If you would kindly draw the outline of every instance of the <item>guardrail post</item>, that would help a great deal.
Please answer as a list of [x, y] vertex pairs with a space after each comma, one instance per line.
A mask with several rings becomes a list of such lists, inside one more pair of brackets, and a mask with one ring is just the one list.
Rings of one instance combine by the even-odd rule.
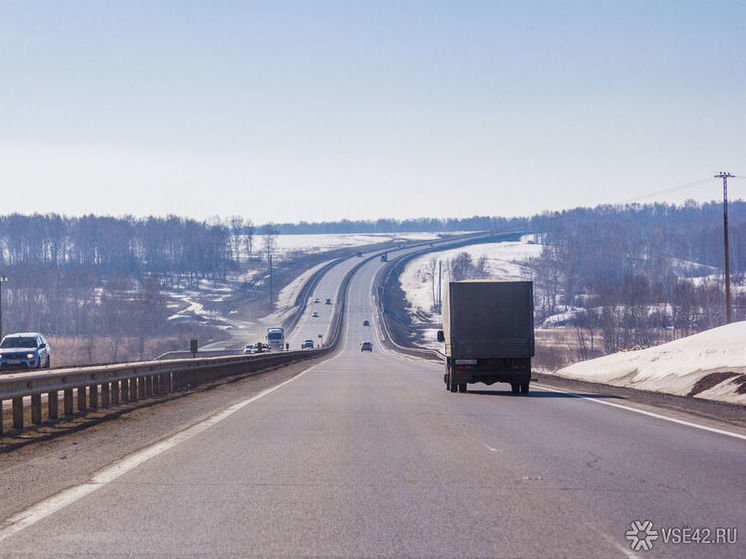
[[150, 374], [146, 376], [145, 391], [145, 395], [150, 397], [153, 393], [153, 376], [154, 375]]
[[17, 397], [12, 399], [13, 423], [13, 427], [17, 429], [23, 429], [24, 424], [23, 407], [23, 397]]
[[160, 375], [160, 387], [159, 385], [160, 394], [169, 394], [171, 391], [171, 382], [172, 372], [167, 372]]
[[145, 398], [146, 394], [147, 375], [142, 377], [138, 377], [137, 381], [138, 387], [138, 398], [141, 399]]
[[64, 413], [67, 416], [73, 415], [74, 412], [73, 407], [73, 388], [69, 388], [64, 390], [64, 395], [63, 399]]
[[31, 397], [31, 403], [32, 423], [35, 425], [40, 425], [42, 422], [42, 409], [41, 394], [32, 394]]
[[129, 402], [129, 383], [130, 379], [123, 379], [120, 381], [121, 389], [121, 402], [125, 403]]
[[4, 434], [3, 433], [4, 426], [3, 424], [4, 420], [3, 415], [3, 402], [0, 398], [0, 435]]
[[112, 381], [110, 384], [111, 395], [112, 405], [118, 405], [120, 400], [120, 386], [119, 381]]
[[77, 395], [78, 411], [81, 412], [85, 411], [87, 407], [86, 396], [86, 386], [81, 386], [77, 388]]
[[138, 398], [138, 381], [137, 377], [132, 377], [129, 382], [130, 392], [129, 399], [132, 401], [136, 401]]
[[98, 384], [89, 385], [89, 391], [90, 407], [94, 409], [98, 408]]
[[47, 394], [48, 406], [48, 419], [57, 419], [59, 414], [58, 391], [54, 390]]
[[101, 401], [102, 407], [110, 407], [110, 382], [103, 382], [101, 385]]

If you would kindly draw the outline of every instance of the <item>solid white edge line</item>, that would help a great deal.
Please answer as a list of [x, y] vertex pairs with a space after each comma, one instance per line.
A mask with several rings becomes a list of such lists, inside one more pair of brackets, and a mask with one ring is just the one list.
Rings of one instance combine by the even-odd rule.
[[88, 480], [78, 485], [64, 490], [35, 504], [30, 507], [11, 516], [0, 523], [0, 542], [103, 487], [152, 458], [190, 439], [203, 431], [227, 418], [242, 408], [262, 398], [305, 375], [320, 366], [326, 364], [340, 356], [341, 352], [329, 359], [308, 368], [291, 378], [277, 385], [264, 390], [244, 400], [232, 405], [189, 427], [161, 441], [144, 448], [116, 461], [95, 474]]
[[625, 410], [655, 418], [703, 430], [736, 438], [746, 440], [746, 435], [725, 430], [675, 418], [668, 416], [636, 408], [602, 400], [579, 393], [565, 391], [552, 388], [536, 383], [531, 384], [543, 390], [559, 393], [567, 394], [574, 397], [609, 406]]

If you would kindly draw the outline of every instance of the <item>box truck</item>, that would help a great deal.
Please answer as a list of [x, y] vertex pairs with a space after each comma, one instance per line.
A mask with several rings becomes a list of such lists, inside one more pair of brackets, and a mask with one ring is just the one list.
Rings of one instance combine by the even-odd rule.
[[266, 339], [267, 344], [271, 349], [280, 350], [285, 350], [284, 328], [267, 328]]
[[510, 383], [513, 394], [528, 393], [531, 376], [531, 359], [534, 355], [533, 284], [529, 281], [470, 280], [449, 283], [442, 311], [443, 330], [437, 332], [438, 341], [445, 342], [446, 361], [444, 378], [446, 389], [452, 392], [466, 392], [467, 384], [481, 382], [489, 385], [499, 382]]

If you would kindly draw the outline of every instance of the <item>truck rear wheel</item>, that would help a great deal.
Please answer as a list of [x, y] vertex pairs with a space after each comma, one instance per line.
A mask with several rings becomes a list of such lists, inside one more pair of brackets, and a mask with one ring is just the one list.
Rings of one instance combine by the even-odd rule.
[[459, 392], [464, 393], [468, 392], [467, 391], [467, 383], [462, 383], [458, 385], [458, 388]]
[[447, 388], [452, 392], [457, 392], [458, 390], [458, 385], [455, 381], [452, 374], [448, 374], [448, 379]]
[[528, 394], [529, 392], [529, 383], [524, 383], [520, 385], [520, 392], [523, 394]]
[[519, 384], [517, 383], [511, 383], [511, 388], [512, 394], [519, 394], [520, 388]]

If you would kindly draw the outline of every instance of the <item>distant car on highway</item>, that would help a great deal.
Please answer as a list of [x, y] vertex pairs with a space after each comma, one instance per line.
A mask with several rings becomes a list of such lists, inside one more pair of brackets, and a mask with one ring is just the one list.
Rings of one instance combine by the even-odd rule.
[[320, 302], [319, 298], [314, 298], [313, 301], [314, 305], [315, 304], [321, 303]]
[[370, 351], [372, 352], [373, 347], [371, 342], [362, 342], [361, 347], [361, 352], [364, 351]]
[[39, 333], [33, 332], [17, 333], [6, 335], [0, 343], [0, 368], [51, 368], [51, 349], [44, 336]]
[[253, 345], [253, 353], [263, 353], [261, 352], [269, 351], [269, 346], [261, 342], [257, 342], [257, 343]]
[[319, 318], [319, 316], [318, 312], [313, 312], [312, 314], [312, 318]]
[[244, 349], [243, 352], [245, 354], [251, 354], [254, 348], [253, 344], [247, 344]]
[[325, 304], [330, 305], [332, 304], [332, 300], [329, 298], [328, 298], [325, 300]]
[[305, 349], [309, 348], [312, 349], [314, 348], [314, 344], [313, 340], [309, 339], [307, 339], [303, 341], [301, 345], [301, 349]]
[[364, 320], [363, 322], [363, 326], [370, 326], [370, 324], [368, 320]]

